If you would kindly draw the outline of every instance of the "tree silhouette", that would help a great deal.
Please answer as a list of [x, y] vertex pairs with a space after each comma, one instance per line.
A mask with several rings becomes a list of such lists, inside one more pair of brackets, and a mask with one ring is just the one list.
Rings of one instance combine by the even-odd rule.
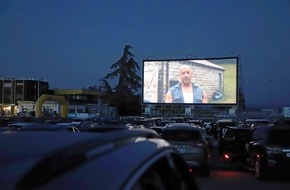
[[[129, 50], [133, 47], [127, 44], [124, 48], [122, 57], [115, 63], [111, 65], [110, 69], [115, 70], [112, 72], [107, 74], [101, 81], [100, 89], [104, 92], [106, 92], [106, 98], [108, 102], [113, 106], [117, 107], [119, 114], [124, 115], [140, 114], [140, 93], [138, 96], [138, 92], [141, 87], [141, 77], [137, 73], [140, 69], [138, 64], [134, 59], [134, 54]], [[107, 80], [118, 78], [118, 82], [115, 88], [112, 88]]]
[[100, 91], [104, 92], [104, 91], [108, 94], [112, 94], [113, 91], [110, 85], [106, 79], [102, 79], [99, 81], [103, 82], [100, 84], [99, 90], [100, 88]]

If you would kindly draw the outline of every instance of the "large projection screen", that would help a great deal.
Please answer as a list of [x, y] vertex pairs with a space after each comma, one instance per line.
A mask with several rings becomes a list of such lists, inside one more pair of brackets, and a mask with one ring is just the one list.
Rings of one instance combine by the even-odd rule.
[[[221, 58], [184, 59], [156, 60], [143, 60], [142, 81], [142, 104], [174, 104], [197, 105], [238, 105], [238, 64], [239, 62], [238, 57], [223, 57]], [[187, 74], [191, 75], [185, 80], [190, 80], [190, 90], [185, 91], [181, 84], [182, 78]], [[170, 91], [171, 98], [168, 99], [168, 94]], [[187, 68], [186, 73], [182, 68]], [[188, 68], [191, 72], [191, 74], [187, 72]]]

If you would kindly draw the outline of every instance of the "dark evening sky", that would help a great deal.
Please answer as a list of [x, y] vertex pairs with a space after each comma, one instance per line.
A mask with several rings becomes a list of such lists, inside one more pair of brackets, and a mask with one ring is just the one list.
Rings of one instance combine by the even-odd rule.
[[208, 0], [204, 1], [196, 0], [148, 0], [144, 1], [128, 0], [0, 0], [0, 77], [44, 79], [49, 82], [51, 88], [81, 88], [99, 84], [102, 77], [111, 71], [110, 66], [122, 56], [124, 45], [132, 45], [131, 50], [142, 69], [142, 60], [152, 57], [159, 59], [180, 59], [189, 57], [216, 57], [239, 56], [242, 71], [241, 80], [247, 104], [290, 106], [290, 0], [284, 0]]

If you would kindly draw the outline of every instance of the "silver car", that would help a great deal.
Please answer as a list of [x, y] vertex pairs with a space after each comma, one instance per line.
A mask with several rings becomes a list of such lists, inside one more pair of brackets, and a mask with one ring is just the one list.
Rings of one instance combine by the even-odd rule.
[[209, 176], [210, 172], [209, 165], [210, 154], [208, 142], [206, 141], [199, 128], [199, 127], [191, 125], [187, 123], [172, 123], [167, 125], [164, 129], [162, 133], [162, 138], [169, 142], [172, 145], [176, 147], [185, 160], [188, 166], [193, 169], [200, 169], [203, 175]]

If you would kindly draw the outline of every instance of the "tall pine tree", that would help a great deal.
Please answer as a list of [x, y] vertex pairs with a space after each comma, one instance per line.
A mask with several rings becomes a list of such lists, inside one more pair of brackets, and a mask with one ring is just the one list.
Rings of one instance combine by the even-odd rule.
[[[141, 87], [141, 77], [136, 73], [141, 70], [138, 64], [134, 59], [134, 54], [129, 50], [132, 48], [130, 45], [126, 45], [124, 48], [122, 57], [115, 63], [111, 65], [110, 69], [113, 69], [113, 72], [109, 73], [102, 79], [101, 78], [102, 83], [100, 87], [103, 90], [107, 93], [107, 99], [111, 105], [117, 107], [118, 111], [120, 115], [124, 115], [141, 114], [140, 95], [137, 94]], [[108, 81], [117, 78], [118, 78], [117, 86], [112, 89]]]

